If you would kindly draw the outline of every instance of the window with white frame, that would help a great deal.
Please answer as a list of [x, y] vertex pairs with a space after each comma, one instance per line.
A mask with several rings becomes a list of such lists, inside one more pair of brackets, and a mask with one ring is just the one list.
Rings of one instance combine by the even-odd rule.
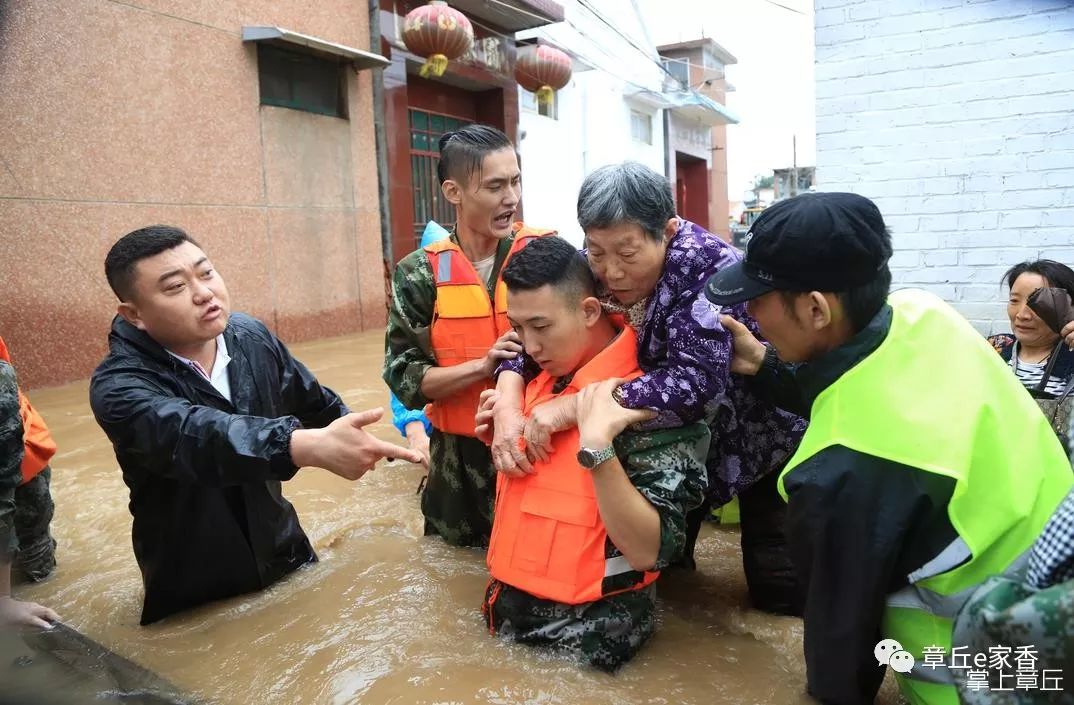
[[631, 132], [632, 138], [636, 141], [651, 145], [653, 141], [652, 115], [646, 113], [638, 110], [631, 110]]
[[558, 119], [558, 92], [553, 92], [551, 101], [547, 103], [542, 103], [537, 100], [536, 94], [524, 89], [519, 88], [519, 92], [521, 109], [530, 112], [538, 114], [551, 119]]

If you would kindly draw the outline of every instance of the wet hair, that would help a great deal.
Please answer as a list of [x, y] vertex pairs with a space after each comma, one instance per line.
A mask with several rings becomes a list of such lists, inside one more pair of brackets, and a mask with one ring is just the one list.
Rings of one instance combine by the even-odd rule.
[[574, 307], [581, 299], [596, 295], [596, 282], [585, 258], [572, 244], [557, 236], [547, 236], [533, 240], [511, 258], [503, 272], [502, 277], [509, 291], [531, 291], [549, 285]]
[[637, 162], [628, 161], [620, 164], [601, 167], [587, 176], [581, 185], [577, 202], [577, 218], [583, 231], [608, 228], [625, 223], [636, 223], [647, 236], [656, 241], [662, 241], [667, 221], [676, 216], [675, 204], [669, 181], [661, 174]]
[[480, 174], [483, 161], [488, 154], [505, 149], [514, 149], [508, 137], [500, 130], [492, 126], [480, 124], [471, 124], [463, 127], [456, 131], [444, 133], [438, 141], [440, 159], [436, 169], [440, 185], [450, 178], [463, 183], [467, 183], [475, 173]]
[[1069, 266], [1053, 260], [1042, 259], [1034, 261], [1025, 261], [1015, 265], [1006, 271], [1002, 278], [1008, 289], [1012, 289], [1015, 282], [1023, 274], [1028, 273], [1037, 274], [1044, 278], [1048, 286], [1066, 290], [1074, 299], [1074, 271]]
[[105, 258], [105, 273], [109, 284], [115, 294], [120, 301], [126, 302], [131, 300], [133, 293], [134, 270], [138, 262], [188, 242], [198, 247], [197, 242], [180, 228], [163, 225], [152, 225], [131, 232], [123, 236], [112, 247]]

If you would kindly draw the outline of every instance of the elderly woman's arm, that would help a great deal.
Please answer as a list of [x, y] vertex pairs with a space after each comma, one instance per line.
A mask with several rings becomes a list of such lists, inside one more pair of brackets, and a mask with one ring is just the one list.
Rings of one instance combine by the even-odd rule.
[[[577, 423], [575, 405], [567, 398], [554, 400], [538, 406], [528, 418], [522, 414], [525, 386], [540, 373], [540, 367], [524, 351], [517, 358], [504, 360], [497, 369], [496, 394], [491, 404], [484, 404], [475, 419], [479, 432], [479, 437], [489, 444], [494, 467], [510, 476], [518, 476], [532, 472], [532, 461], [546, 458], [551, 449], [550, 438], [552, 433], [574, 427]], [[487, 423], [491, 428], [482, 429]]]
[[520, 373], [504, 369], [502, 364], [497, 380], [496, 391], [489, 414], [484, 414], [480, 409], [475, 422], [481, 437], [480, 428], [483, 423], [491, 423], [490, 452], [495, 469], [510, 476], [520, 476], [533, 470], [520, 442], [525, 428], [525, 418], [522, 412], [526, 382]]
[[643, 428], [669, 428], [700, 420], [706, 417], [707, 405], [718, 403], [725, 398], [733, 354], [732, 335], [720, 324], [717, 309], [706, 298], [700, 285], [685, 291], [669, 314], [667, 324], [666, 356], [660, 366], [621, 386], [616, 397], [624, 407], [635, 409], [646, 409], [656, 412], [656, 418], [643, 424]]
[[[716, 308], [705, 298], [701, 285], [683, 291], [677, 306], [670, 311], [666, 325], [668, 336], [666, 346], [667, 354], [661, 365], [617, 389], [616, 399], [623, 407], [657, 412], [653, 419], [640, 425], [642, 429], [673, 428], [705, 418], [707, 403], [718, 403], [725, 396], [733, 354], [732, 335], [720, 323]], [[530, 460], [542, 457], [542, 451], [550, 446], [550, 434], [575, 426], [577, 421], [572, 409], [549, 402], [538, 407], [542, 413], [531, 413], [525, 424], [526, 449]], [[497, 390], [509, 393], [496, 401], [497, 417], [501, 409], [506, 421], [511, 410], [520, 408], [523, 380], [520, 375], [501, 374]], [[492, 446], [494, 462], [502, 462], [513, 471], [510, 457], [520, 455], [516, 440], [498, 431]]]

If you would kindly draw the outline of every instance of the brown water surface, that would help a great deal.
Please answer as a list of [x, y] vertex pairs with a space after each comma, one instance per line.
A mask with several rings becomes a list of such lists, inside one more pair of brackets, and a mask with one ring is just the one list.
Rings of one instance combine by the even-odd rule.
[[[805, 703], [800, 620], [767, 615], [747, 608], [737, 530], [706, 526], [698, 545], [698, 572], [662, 578], [659, 630], [640, 655], [613, 677], [580, 667], [559, 656], [492, 638], [485, 630], [478, 610], [487, 576], [481, 551], [452, 548], [436, 538], [424, 538], [416, 493], [422, 469], [402, 462], [384, 463], [357, 483], [348, 483], [323, 470], [304, 470], [284, 487], [322, 561], [261, 593], [219, 602], [148, 627], [140, 627], [141, 583], [131, 547], [128, 495], [110, 445], [94, 421], [87, 402], [87, 382], [32, 392], [31, 397], [49, 424], [61, 450], [52, 461], [59, 567], [55, 576], [43, 585], [19, 588], [19, 596], [53, 606], [69, 625], [201, 698], [215, 703], [310, 703], [578, 704], [660, 703], [722, 705]], [[355, 409], [389, 405], [386, 389], [380, 379], [384, 335], [373, 332], [294, 346], [295, 354]], [[387, 419], [372, 428], [383, 439], [399, 438]]]

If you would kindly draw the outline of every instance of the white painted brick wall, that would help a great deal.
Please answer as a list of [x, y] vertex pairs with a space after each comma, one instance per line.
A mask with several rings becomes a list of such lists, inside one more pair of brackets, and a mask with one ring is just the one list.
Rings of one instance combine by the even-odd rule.
[[875, 199], [892, 231], [896, 253], [891, 262], [895, 285], [926, 287], [954, 304], [983, 333], [1009, 330], [999, 278], [1008, 267], [1022, 260], [1049, 257], [1074, 266], [1074, 3], [1069, 0], [815, 0], [818, 183], [824, 190], [849, 190]]

